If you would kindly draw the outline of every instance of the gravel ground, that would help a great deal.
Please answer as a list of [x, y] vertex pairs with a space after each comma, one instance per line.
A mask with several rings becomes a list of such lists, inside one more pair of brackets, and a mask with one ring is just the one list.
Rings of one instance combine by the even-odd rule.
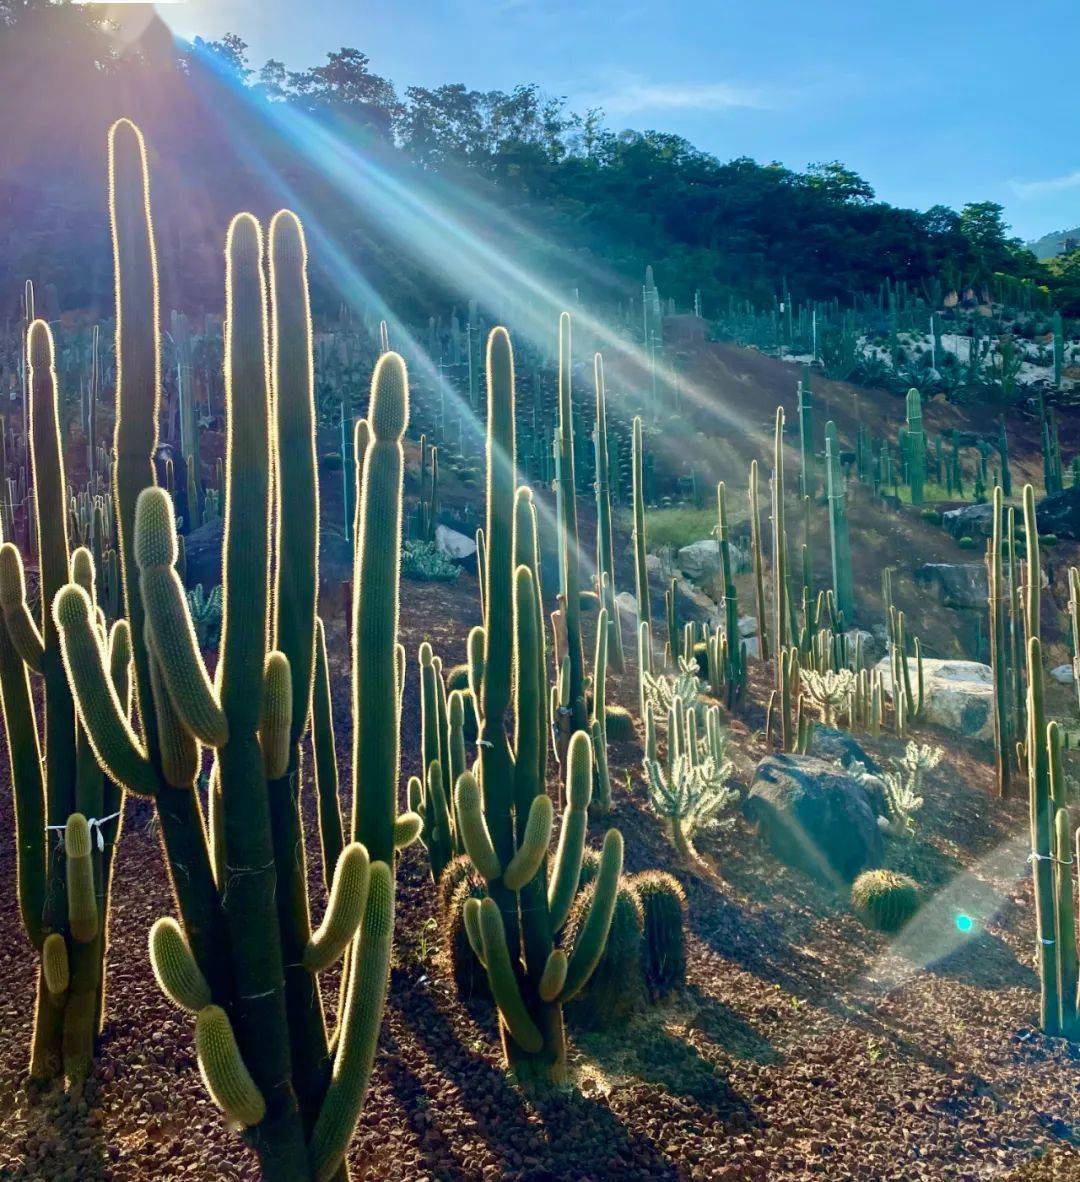
[[[746, 825], [699, 843], [708, 868], [695, 878], [678, 870], [637, 785], [627, 789], [623, 772], [638, 759], [636, 744], [613, 745], [616, 824], [625, 832], [629, 870], [658, 865], [676, 869], [688, 891], [691, 917], [689, 980], [685, 991], [610, 1034], [574, 1040], [575, 1088], [538, 1100], [506, 1081], [489, 1015], [461, 1006], [445, 973], [422, 851], [414, 847], [401, 862], [396, 965], [375, 1078], [351, 1155], [354, 1179], [538, 1182], [667, 1179], [843, 1180], [1080, 1179], [1079, 1057], [1076, 1050], [1034, 1032], [1037, 1002], [1024, 806], [988, 798], [993, 776], [981, 753], [953, 746], [927, 784], [921, 839], [902, 859], [935, 893], [903, 936], [892, 942], [859, 926], [839, 900], [771, 860]], [[144, 949], [148, 927], [171, 903], [149, 807], [129, 804], [113, 894], [107, 1026], [92, 1077], [77, 1094], [32, 1093], [23, 1085], [35, 975], [15, 906], [13, 841], [0, 842], [0, 1178], [36, 1182], [256, 1179], [256, 1164], [204, 1094], [193, 1055], [191, 1020], [170, 1008], [151, 978]], [[475, 582], [465, 577], [457, 587], [407, 587], [402, 630], [411, 658], [422, 636], [430, 635], [447, 665], [462, 659], [466, 623], [475, 619]], [[741, 778], [760, 751], [760, 706], [737, 726]], [[419, 712], [412, 666], [403, 725], [405, 771], [414, 765]], [[348, 783], [347, 678], [339, 663], [336, 691], [343, 783]], [[337, 662], [346, 647], [340, 616], [332, 625], [331, 648]], [[0, 788], [0, 826], [11, 830], [10, 791]], [[898, 748], [884, 738], [869, 748], [880, 759]], [[628, 677], [614, 680], [617, 698], [633, 696]], [[969, 936], [956, 929], [961, 914], [975, 921]], [[324, 906], [312, 859], [312, 897]], [[755, 675], [752, 697], [760, 704], [765, 682]]]

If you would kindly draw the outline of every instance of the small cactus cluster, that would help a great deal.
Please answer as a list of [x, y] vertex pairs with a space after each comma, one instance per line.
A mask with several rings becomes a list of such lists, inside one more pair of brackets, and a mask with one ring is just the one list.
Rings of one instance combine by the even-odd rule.
[[920, 902], [918, 884], [907, 875], [883, 869], [864, 871], [854, 882], [851, 889], [851, 899], [852, 909], [866, 925], [881, 932], [892, 933], [900, 930], [911, 918], [917, 910]]
[[[557, 852], [548, 865], [556, 809], [546, 791], [549, 726], [557, 743], [574, 715], [571, 641], [579, 599], [567, 537], [576, 536], [575, 512], [564, 503], [559, 510], [563, 529], [562, 674], [549, 702], [534, 504], [528, 487], [516, 487], [513, 353], [505, 329], [493, 329], [487, 343], [488, 423], [487, 519], [481, 554], [483, 624], [469, 634], [468, 703], [458, 689], [447, 694], [440, 662], [427, 643], [421, 647], [423, 777], [410, 783], [410, 797], [422, 823], [422, 836], [440, 892], [460, 988], [477, 988], [462, 941], [484, 968], [487, 987], [498, 1011], [506, 1064], [524, 1081], [559, 1082], [567, 1077], [563, 1006], [584, 988], [603, 954], [616, 905], [622, 862], [622, 839], [615, 829], [605, 835], [592, 898], [569, 942], [568, 922], [578, 890], [595, 779], [593, 735], [605, 741], [604, 690], [608, 635], [605, 610], [600, 612], [590, 720], [584, 678], [581, 685], [583, 725], [571, 732], [564, 748], [565, 803]], [[466, 761], [465, 706], [477, 714], [479, 759]], [[566, 448], [556, 445], [563, 501], [574, 498]], [[569, 318], [560, 324], [566, 368], [569, 364]], [[512, 745], [504, 717], [512, 706], [514, 722]]]
[[[64, 530], [49, 530], [43, 600], [53, 606], [38, 642], [46, 669], [49, 724], [70, 737], [52, 736], [49, 751], [71, 750], [69, 761], [49, 757], [49, 777], [64, 775], [81, 807], [80, 783], [92, 805], [68, 811], [57, 905], [66, 900], [67, 919], [43, 930], [43, 1006], [52, 1004], [50, 988], [68, 981], [66, 1005], [88, 1029], [100, 1014], [100, 990], [83, 949], [101, 949], [104, 880], [100, 834], [104, 785], [153, 799], [180, 914], [158, 920], [150, 934], [150, 963], [165, 994], [194, 1017], [199, 1068], [214, 1101], [244, 1130], [269, 1180], [338, 1179], [370, 1078], [388, 983], [393, 928], [395, 851], [419, 835], [420, 817], [396, 814], [402, 655], [397, 644], [398, 580], [408, 383], [402, 358], [386, 351], [377, 365], [355, 477], [358, 491], [352, 613], [353, 821], [345, 834], [338, 797], [325, 636], [316, 612], [319, 544], [311, 333], [303, 228], [294, 214], [282, 210], [271, 221], [266, 250], [260, 225], [249, 213], [234, 218], [227, 238], [225, 372], [227, 424], [220, 652], [215, 679], [206, 670], [180, 574], [176, 508], [167, 488], [154, 483], [160, 371], [156, 267], [145, 146], [136, 126], [122, 119], [109, 132], [110, 207], [116, 255], [118, 389], [114, 474], [119, 561], [125, 614], [113, 627], [108, 652], [88, 551], [76, 551], [69, 568]], [[320, 926], [312, 930], [298, 796], [302, 742], [311, 731], [324, 876], [330, 897]], [[35, 331], [44, 412], [52, 404], [52, 431], [43, 430], [36, 482], [41, 513], [63, 494], [55, 423], [55, 393], [47, 391], [46, 332]], [[319, 976], [339, 961], [344, 964], [337, 1032], [326, 1029]], [[22, 642], [39, 635], [12, 593], [4, 596]], [[205, 819], [196, 790], [206, 747], [213, 753]], [[0, 555], [8, 592], [22, 581], [16, 555]], [[5, 668], [3, 682], [9, 733], [20, 711]], [[84, 741], [97, 759], [79, 756]]]

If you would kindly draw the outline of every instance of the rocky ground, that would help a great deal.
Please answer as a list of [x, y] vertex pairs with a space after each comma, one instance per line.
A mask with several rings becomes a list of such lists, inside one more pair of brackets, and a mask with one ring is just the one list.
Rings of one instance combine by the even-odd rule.
[[[774, 861], [746, 822], [700, 846], [708, 865], [696, 876], [678, 869], [636, 782], [627, 790], [623, 772], [637, 765], [637, 743], [614, 745], [615, 822], [626, 835], [629, 869], [664, 865], [678, 872], [690, 897], [691, 954], [687, 989], [617, 1030], [575, 1039], [573, 1089], [546, 1098], [527, 1097], [505, 1080], [489, 1015], [462, 1007], [445, 972], [422, 850], [412, 849], [402, 861], [397, 951], [388, 1017], [370, 1098], [350, 1157], [356, 1179], [425, 1179], [831, 1179], [1078, 1178], [1080, 1056], [1068, 1045], [1035, 1033], [1037, 999], [1024, 804], [993, 800], [986, 753], [940, 739], [948, 753], [929, 781], [920, 837], [901, 858], [927, 886], [928, 902], [904, 934], [894, 940], [869, 932], [852, 917], [843, 900]], [[0, 1111], [0, 1178], [26, 1181], [255, 1179], [256, 1166], [206, 1097], [194, 1061], [190, 1020], [172, 1010], [151, 979], [144, 950], [147, 928], [170, 904], [150, 811], [129, 805], [113, 896], [108, 1023], [92, 1078], [76, 1095], [36, 1094], [22, 1084], [34, 984], [31, 958], [17, 926], [11, 841], [0, 846]], [[450, 662], [462, 656], [463, 620], [476, 613], [475, 581], [465, 575], [456, 586], [408, 586], [402, 630], [410, 653], [427, 634]], [[736, 726], [741, 785], [762, 748], [758, 708]], [[415, 678], [410, 679], [404, 725], [406, 770], [413, 768], [418, 725]], [[348, 741], [344, 700], [338, 702], [338, 741], [347, 767]], [[341, 615], [331, 624], [331, 651], [341, 654], [345, 640]], [[899, 748], [884, 737], [866, 747], [880, 761]], [[959, 914], [976, 921], [968, 936], [956, 930]], [[617, 681], [618, 698], [633, 693], [630, 676]], [[765, 672], [758, 670], [753, 698], [764, 692]]]

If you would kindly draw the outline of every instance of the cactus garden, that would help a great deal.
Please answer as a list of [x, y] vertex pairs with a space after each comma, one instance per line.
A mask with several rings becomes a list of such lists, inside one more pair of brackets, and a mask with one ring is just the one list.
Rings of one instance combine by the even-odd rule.
[[[732, 169], [778, 171], [608, 129], [538, 91], [396, 90], [351, 49], [300, 75], [272, 59], [256, 74], [239, 37], [188, 42], [145, 5], [132, 17], [0, 0], [0, 85], [15, 87], [7, 56], [86, 83], [79, 153], [51, 153], [42, 109], [26, 113], [50, 185], [20, 156], [0, 244], [0, 659], [0, 1178], [14, 1182], [382, 1182], [1080, 1180], [1080, 309], [1069, 257], [1043, 264], [978, 204], [924, 216], [833, 187], [865, 182], [836, 163], [786, 175], [806, 205], [867, 239], [843, 273], [715, 233], [706, 249], [644, 212], [637, 232], [583, 213], [595, 182], [652, 211], [645, 190], [622, 190], [632, 148], [675, 170], [737, 205]], [[539, 211], [536, 154], [576, 201]], [[59, 185], [70, 193], [67, 217], [43, 215]], [[869, 246], [870, 209], [893, 247]]]

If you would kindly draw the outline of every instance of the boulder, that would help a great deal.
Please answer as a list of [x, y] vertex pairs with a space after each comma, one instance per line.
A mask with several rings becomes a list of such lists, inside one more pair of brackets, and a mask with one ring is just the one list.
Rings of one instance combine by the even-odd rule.
[[1050, 676], [1059, 683], [1065, 685], [1071, 685], [1074, 679], [1074, 674], [1072, 666], [1068, 664], [1062, 664], [1050, 670]]
[[[991, 741], [993, 737], [993, 673], [990, 666], [973, 661], [929, 659], [923, 661], [925, 695], [923, 717], [925, 721], [964, 737], [981, 741]], [[891, 699], [893, 690], [890, 660], [886, 657], [875, 666], [882, 674], [883, 690]], [[913, 690], [916, 684], [917, 668], [914, 658], [908, 657], [908, 664]]]
[[1036, 505], [1036, 518], [1039, 531], [1043, 534], [1053, 534], [1062, 539], [1075, 540], [1080, 539], [1080, 485], [1073, 485], [1061, 492], [1046, 497]]
[[867, 791], [855, 777], [820, 758], [787, 754], [767, 756], [757, 765], [745, 807], [748, 817], [757, 824], [760, 835], [779, 860], [835, 887], [852, 881], [864, 870], [881, 864], [883, 839]]
[[756, 637], [758, 624], [756, 616], [743, 616], [738, 619], [738, 635], [743, 638], [752, 637]]
[[993, 508], [990, 502], [978, 504], [966, 505], [956, 509], [945, 511], [942, 515], [942, 525], [953, 537], [958, 538], [966, 536], [974, 538], [987, 538], [992, 535], [993, 523]]
[[437, 524], [435, 531], [435, 543], [438, 550], [455, 561], [462, 563], [474, 559], [477, 549], [475, 540], [443, 524]]
[[630, 592], [624, 591], [618, 593], [615, 598], [616, 605], [622, 617], [627, 618], [636, 619], [638, 612], [638, 606], [636, 597]]
[[[697, 582], [701, 582], [717, 576], [721, 570], [719, 542], [715, 539], [703, 539], [678, 549], [677, 560], [679, 568], [687, 578]], [[734, 572], [741, 572], [749, 569], [747, 554], [733, 542], [729, 542], [729, 551], [733, 565]]]
[[988, 579], [985, 563], [960, 564], [938, 563], [925, 564], [916, 569], [913, 576], [916, 583], [936, 590], [940, 602], [949, 607], [966, 609], [975, 608], [986, 609], [988, 600]]
[[856, 763], [861, 763], [868, 772], [875, 773], [879, 770], [874, 760], [848, 731], [815, 725], [808, 750], [808, 754], [817, 758], [838, 763], [845, 769]]

